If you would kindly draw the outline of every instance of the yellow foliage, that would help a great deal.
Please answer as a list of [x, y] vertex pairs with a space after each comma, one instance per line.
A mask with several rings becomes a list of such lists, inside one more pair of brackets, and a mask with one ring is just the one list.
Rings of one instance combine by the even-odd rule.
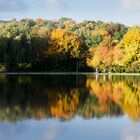
[[139, 53], [140, 55], [140, 29], [136, 27], [131, 28], [124, 36], [123, 39], [117, 46], [118, 50], [118, 54], [122, 53], [120, 54], [122, 55], [121, 58], [122, 58], [121, 61], [118, 61], [118, 57], [116, 55], [115, 57], [116, 61], [115, 59], [115, 63], [121, 66], [124, 66], [130, 64], [135, 61], [138, 60], [140, 60]]
[[77, 24], [72, 20], [67, 20], [64, 22], [65, 28], [66, 28], [70, 30]]
[[109, 36], [109, 33], [106, 31], [102, 29], [95, 29], [97, 30], [93, 30], [92, 33], [93, 36], [99, 36], [100, 35], [104, 37], [105, 36]]
[[106, 81], [102, 81], [101, 79], [97, 81], [93, 78], [88, 78], [86, 85], [89, 90], [89, 92], [93, 97], [94, 95], [99, 99], [100, 107], [105, 106], [103, 107], [109, 108], [108, 104], [109, 102], [113, 102], [121, 108], [124, 113], [127, 113], [130, 118], [135, 121], [139, 119], [140, 117], [140, 83], [138, 83], [134, 82], [133, 85], [129, 86], [125, 81], [114, 82]]
[[51, 41], [49, 42], [50, 46], [55, 47], [56, 47], [58, 51], [56, 52], [63, 53], [70, 52], [71, 55], [75, 57], [77, 57], [79, 53], [79, 49], [81, 45], [81, 41], [78, 37], [77, 35], [72, 32], [65, 29], [62, 29], [58, 28], [54, 30], [51, 35], [50, 39]]

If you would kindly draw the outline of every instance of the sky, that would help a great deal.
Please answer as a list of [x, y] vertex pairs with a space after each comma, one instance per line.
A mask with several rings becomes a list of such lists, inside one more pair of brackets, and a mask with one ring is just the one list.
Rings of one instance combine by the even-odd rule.
[[96, 21], [101, 20], [107, 22], [111, 22], [109, 21], [122, 23], [128, 25], [133, 25], [140, 24], [140, 0], [0, 0], [0, 20], [8, 20], [16, 18], [17, 19], [29, 18], [34, 19], [38, 18], [49, 19], [58, 19], [64, 17], [71, 18], [78, 22], [80, 22], [86, 20], [91, 20]]

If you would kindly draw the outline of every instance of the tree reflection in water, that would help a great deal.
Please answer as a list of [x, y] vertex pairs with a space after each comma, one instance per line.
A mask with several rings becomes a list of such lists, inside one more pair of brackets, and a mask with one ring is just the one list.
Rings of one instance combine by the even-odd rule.
[[136, 121], [140, 120], [140, 76], [97, 76], [69, 76], [41, 76], [37, 75], [31, 76], [18, 76], [10, 75], [12, 76], [1, 75], [0, 78], [0, 121], [17, 121], [25, 119], [37, 119], [58, 118], [62, 120], [67, 120], [71, 119], [77, 115], [87, 119], [96, 117], [97, 118], [108, 116], [112, 117], [127, 114], [131, 120]]

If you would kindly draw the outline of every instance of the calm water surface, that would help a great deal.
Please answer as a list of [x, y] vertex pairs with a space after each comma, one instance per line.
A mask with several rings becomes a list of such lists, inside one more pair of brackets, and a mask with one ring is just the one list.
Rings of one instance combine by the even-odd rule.
[[0, 78], [0, 140], [140, 140], [140, 76], [99, 76], [93, 75], [80, 76], [76, 75], [74, 76], [70, 75], [60, 76], [53, 75], [51, 76], [46, 75], [20, 76], [10, 75], [12, 76], [1, 75]]

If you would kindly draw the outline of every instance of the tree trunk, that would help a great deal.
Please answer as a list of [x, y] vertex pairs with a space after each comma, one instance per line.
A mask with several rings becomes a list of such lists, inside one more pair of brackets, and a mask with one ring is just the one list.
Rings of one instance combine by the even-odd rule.
[[79, 61], [77, 59], [76, 64], [76, 72], [78, 72], [79, 68]]

